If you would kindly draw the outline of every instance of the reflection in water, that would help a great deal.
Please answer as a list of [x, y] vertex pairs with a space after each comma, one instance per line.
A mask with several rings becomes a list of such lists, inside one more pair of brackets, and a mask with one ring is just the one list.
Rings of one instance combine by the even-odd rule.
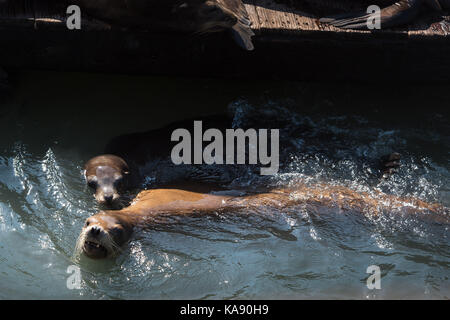
[[[277, 176], [261, 177], [258, 170], [223, 166], [217, 170], [226, 170], [233, 179], [224, 187], [243, 190], [294, 185], [298, 180], [312, 185], [324, 182], [374, 194], [381, 192], [398, 196], [411, 196], [450, 207], [449, 173], [450, 125], [440, 101], [447, 97], [448, 88], [429, 88], [427, 97], [413, 88], [396, 88], [398, 95], [386, 88], [376, 88], [380, 95], [369, 95], [375, 88], [281, 83], [240, 83], [217, 80], [90, 76], [79, 74], [26, 73], [12, 77], [17, 89], [1, 108], [0, 121], [3, 133], [0, 138], [0, 298], [191, 298], [195, 299], [298, 298], [448, 298], [450, 294], [449, 278], [450, 260], [448, 225], [434, 223], [417, 215], [403, 216], [388, 214], [377, 216], [337, 212], [325, 207], [312, 210], [300, 205], [285, 210], [261, 209], [227, 215], [212, 214], [206, 216], [171, 219], [169, 224], [157, 224], [136, 233], [122, 255], [115, 260], [93, 261], [85, 257], [76, 263], [82, 268], [82, 290], [67, 290], [67, 267], [75, 263], [72, 258], [75, 243], [85, 219], [100, 209], [85, 185], [81, 172], [83, 162], [102, 150], [108, 139], [119, 134], [148, 130], [183, 118], [229, 110], [234, 116], [234, 125], [261, 128], [280, 128], [280, 139], [287, 142], [279, 157], [284, 160]], [[402, 166], [399, 173], [386, 180], [379, 179], [379, 157], [394, 151], [402, 153]], [[367, 267], [374, 264], [380, 266], [382, 273], [382, 290], [372, 291], [366, 288]], [[418, 113], [402, 106], [422, 106], [435, 104], [434, 110]]]

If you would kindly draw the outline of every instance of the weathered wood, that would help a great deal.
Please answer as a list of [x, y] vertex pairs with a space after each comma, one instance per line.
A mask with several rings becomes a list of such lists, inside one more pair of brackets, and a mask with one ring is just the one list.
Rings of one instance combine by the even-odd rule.
[[425, 15], [410, 27], [375, 32], [337, 29], [319, 24], [317, 16], [271, 0], [244, 0], [255, 34], [254, 40], [256, 51], [247, 53], [236, 47], [227, 34], [216, 34], [204, 37], [173, 33], [125, 31], [118, 29], [110, 30], [109, 25], [84, 18], [82, 31], [69, 31], [65, 25], [65, 7], [58, 5], [53, 1], [15, 0], [12, 6], [0, 6], [0, 39], [2, 46], [0, 53], [0, 64], [8, 69], [35, 68], [81, 71], [200, 76], [241, 77], [278, 77], [307, 80], [410, 81], [450, 81], [450, 63], [448, 58], [450, 51], [450, 25], [448, 17], [440, 17], [432, 14]]

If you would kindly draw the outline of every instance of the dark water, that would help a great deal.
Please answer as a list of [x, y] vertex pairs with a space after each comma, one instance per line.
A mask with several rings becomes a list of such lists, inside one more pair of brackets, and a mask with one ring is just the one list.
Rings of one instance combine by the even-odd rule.
[[[450, 124], [448, 115], [449, 87], [398, 87], [312, 84], [277, 82], [255, 82], [201, 79], [179, 79], [30, 72], [12, 75], [11, 81], [14, 86], [10, 97], [0, 103], [0, 298], [124, 299], [255, 299], [341, 298], [374, 299], [393, 298], [448, 299], [450, 295], [450, 246], [448, 225], [431, 222], [415, 215], [407, 217], [388, 215], [378, 218], [355, 214], [309, 212], [301, 207], [269, 212], [241, 212], [225, 216], [215, 214], [179, 219], [168, 225], [157, 225], [136, 234], [121, 256], [112, 261], [72, 261], [76, 241], [85, 219], [99, 210], [82, 178], [83, 162], [101, 152], [108, 139], [120, 134], [151, 129], [180, 119], [226, 111], [233, 113], [236, 125], [250, 123], [261, 128], [278, 127], [282, 129], [281, 138], [290, 143], [281, 153], [284, 163], [276, 177], [264, 178], [243, 166], [228, 187], [240, 189], [291, 185], [299, 180], [312, 184], [320, 182], [342, 185], [370, 193], [380, 191], [398, 196], [411, 196], [450, 207]], [[380, 157], [394, 151], [402, 153], [402, 168], [389, 180], [379, 180], [378, 164]], [[377, 264], [382, 270], [381, 290], [368, 290], [366, 268]], [[82, 269], [81, 289], [67, 289], [67, 267], [76, 264]]]

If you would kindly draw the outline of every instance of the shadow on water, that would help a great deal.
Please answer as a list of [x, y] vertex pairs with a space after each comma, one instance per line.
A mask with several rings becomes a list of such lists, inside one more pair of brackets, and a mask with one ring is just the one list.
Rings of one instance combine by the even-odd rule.
[[[449, 89], [445, 86], [390, 87], [362, 85], [196, 79], [183, 79], [29, 72], [11, 75], [12, 93], [0, 106], [0, 275], [0, 298], [105, 298], [171, 298], [219, 299], [274, 298], [450, 298], [449, 273], [450, 255], [447, 225], [432, 223], [414, 216], [408, 217], [387, 214], [377, 219], [358, 213], [344, 213], [325, 207], [314, 210], [299, 206], [283, 210], [266, 210], [238, 212], [224, 216], [217, 214], [179, 219], [165, 225], [159, 224], [137, 233], [118, 259], [100, 262], [85, 258], [76, 263], [82, 270], [81, 290], [68, 290], [67, 284], [74, 246], [85, 219], [99, 210], [82, 178], [82, 166], [87, 159], [101, 152], [108, 140], [117, 135], [160, 127], [173, 121], [216, 113], [231, 112], [236, 126], [245, 125], [257, 128], [280, 128], [280, 138], [287, 144], [279, 155], [283, 159], [279, 174], [263, 178], [256, 171], [222, 167], [235, 177], [228, 188], [245, 189], [291, 186], [298, 180], [311, 185], [322, 182], [347, 186], [358, 191], [373, 192], [380, 191], [402, 197], [413, 197], [450, 206], [449, 173], [450, 127], [448, 113]], [[386, 180], [380, 179], [379, 158], [394, 151], [402, 153], [402, 166], [397, 174]], [[366, 268], [371, 265], [379, 265], [382, 271], [382, 290], [372, 291], [366, 287]]]

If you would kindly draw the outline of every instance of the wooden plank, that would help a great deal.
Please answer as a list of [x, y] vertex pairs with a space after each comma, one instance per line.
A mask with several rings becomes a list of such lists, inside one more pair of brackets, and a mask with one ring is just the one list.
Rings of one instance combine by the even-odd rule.
[[276, 29], [275, 22], [270, 20], [270, 15], [267, 14], [266, 10], [258, 5], [255, 1], [254, 3], [255, 7], [258, 17], [259, 21], [260, 29]]
[[249, 16], [250, 22], [251, 20], [252, 27], [254, 30], [258, 30], [261, 29], [261, 25], [259, 19], [259, 17], [257, 13], [256, 8], [253, 2], [255, 1], [251, 0], [244, 4], [245, 7]]
[[280, 32], [286, 31], [288, 32], [304, 30], [319, 30], [316, 19], [306, 14], [296, 10], [283, 4], [276, 3], [270, 0], [253, 0], [253, 4], [259, 17], [260, 22], [262, 20], [264, 22], [259, 24], [259, 28], [264, 29], [274, 29]]

